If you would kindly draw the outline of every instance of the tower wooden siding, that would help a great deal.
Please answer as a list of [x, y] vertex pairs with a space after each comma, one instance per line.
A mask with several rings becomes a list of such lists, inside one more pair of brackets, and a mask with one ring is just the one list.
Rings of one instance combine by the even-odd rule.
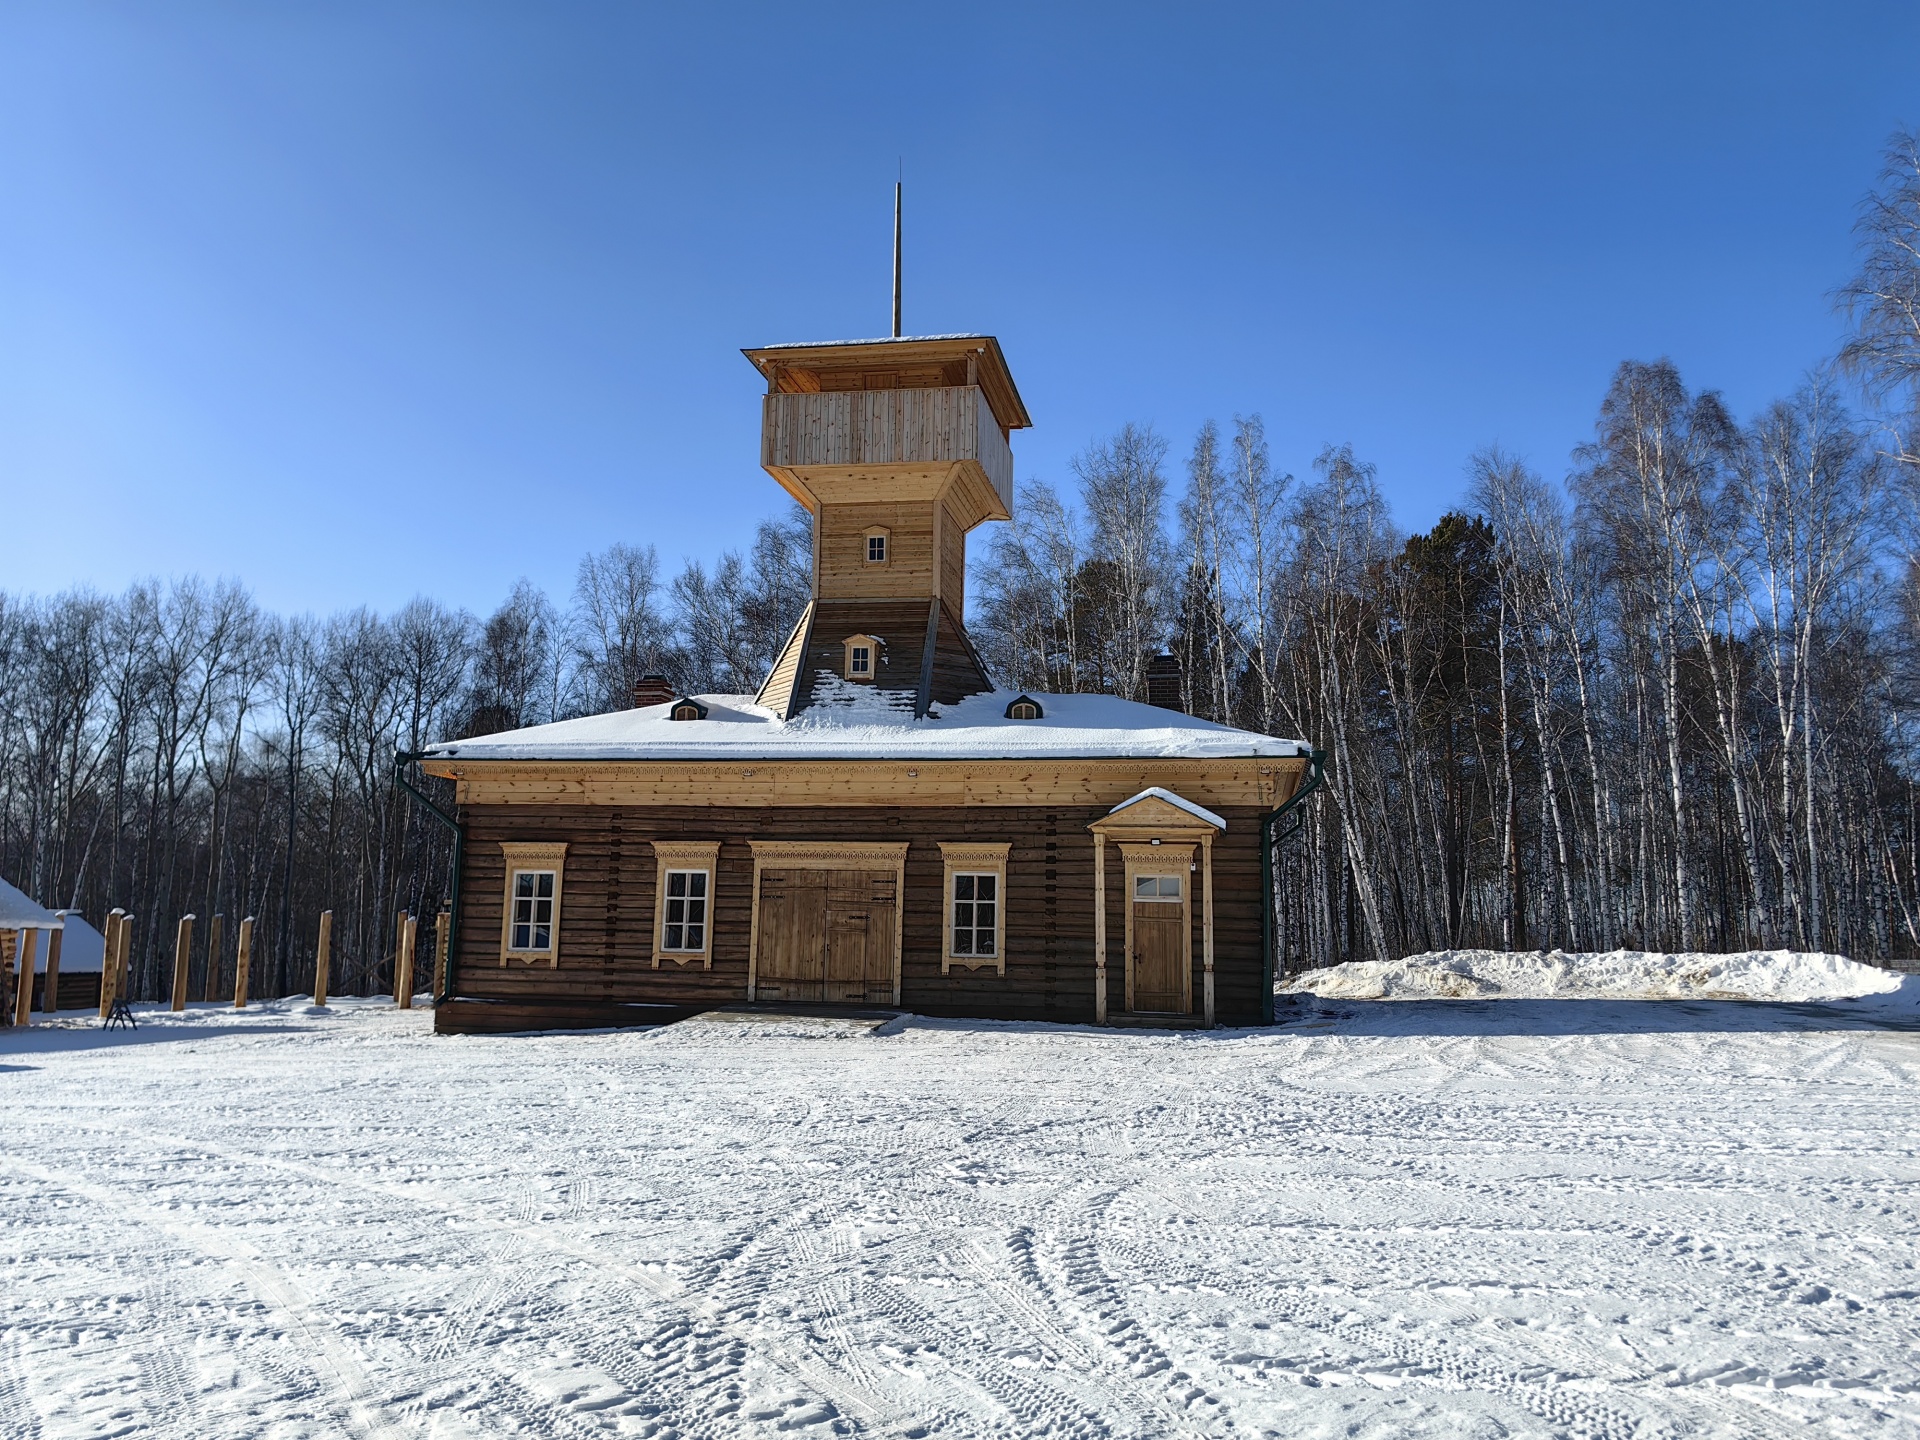
[[[815, 594], [820, 600], [917, 598], [940, 593], [936, 510], [924, 504], [877, 502], [829, 506], [817, 528]], [[874, 528], [888, 531], [888, 556], [883, 564], [867, 560], [867, 539]]]
[[[471, 808], [461, 881], [462, 913], [454, 941], [462, 998], [524, 1005], [532, 1018], [554, 1003], [716, 1006], [741, 1000], [748, 978], [754, 866], [748, 840], [792, 839], [819, 842], [908, 841], [903, 895], [902, 1006], [922, 1014], [1092, 1023], [1094, 1016], [1093, 842], [1087, 828], [1107, 807], [1023, 806], [884, 810], [853, 808], [513, 806]], [[1221, 813], [1229, 826], [1214, 843], [1217, 1015], [1223, 1024], [1259, 1024], [1262, 968], [1258, 840], [1262, 809], [1232, 806]], [[940, 973], [946, 906], [941, 841], [1009, 841], [1004, 899], [1006, 974], [988, 967]], [[651, 841], [720, 841], [712, 903], [713, 965], [652, 964], [656, 870]], [[498, 962], [506, 879], [501, 841], [567, 844], [557, 967]], [[1109, 988], [1117, 994], [1126, 963], [1120, 942], [1128, 900], [1118, 846], [1105, 845]], [[1201, 1013], [1202, 967], [1193, 964], [1191, 1014]], [[1195, 957], [1201, 947], [1197, 878], [1191, 909]]]
[[995, 419], [984, 393], [977, 385], [929, 389], [895, 389], [839, 394], [770, 394], [764, 397], [761, 464], [780, 478], [805, 477], [815, 469], [859, 469], [883, 479], [888, 468], [899, 466], [921, 474], [936, 474], [958, 467], [977, 469], [997, 498], [1002, 519], [1010, 515], [1013, 497], [1013, 465], [1009, 441]]
[[950, 503], [944, 499], [935, 516], [938, 565], [936, 593], [955, 615], [965, 615], [966, 540], [968, 529], [963, 518], [955, 514]]

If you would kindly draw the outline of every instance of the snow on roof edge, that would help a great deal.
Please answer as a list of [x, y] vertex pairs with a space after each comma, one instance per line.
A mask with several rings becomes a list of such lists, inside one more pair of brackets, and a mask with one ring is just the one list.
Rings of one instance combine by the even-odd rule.
[[0, 878], [0, 929], [38, 928], [53, 929], [62, 928], [64, 920], [58, 913], [39, 904], [4, 878]]
[[1297, 759], [1312, 753], [1305, 741], [1265, 735], [1106, 695], [1049, 695], [1043, 719], [1022, 722], [1005, 717], [1005, 702], [1014, 692], [996, 690], [969, 697], [918, 720], [870, 703], [810, 709], [787, 721], [743, 694], [702, 694], [710, 715], [699, 721], [671, 721], [666, 703], [431, 745], [420, 758], [437, 760], [562, 762], [781, 759], [860, 760]]
[[820, 341], [787, 342], [751, 347], [755, 351], [851, 347], [851, 346], [905, 344], [919, 342], [996, 339], [992, 335], [976, 332], [957, 332], [941, 334], [875, 337], [869, 338]]
[[1226, 821], [1215, 813], [1162, 787], [1153, 785], [1113, 807], [1108, 813], [1112, 815], [1147, 799], [1158, 799], [1174, 806], [1221, 830], [1227, 828]]

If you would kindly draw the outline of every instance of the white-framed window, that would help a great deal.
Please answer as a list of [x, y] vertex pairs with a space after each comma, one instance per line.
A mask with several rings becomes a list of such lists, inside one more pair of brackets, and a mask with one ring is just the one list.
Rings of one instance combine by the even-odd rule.
[[653, 965], [657, 969], [663, 962], [678, 965], [698, 964], [710, 970], [714, 943], [713, 923], [719, 842], [655, 841], [653, 846], [657, 860]]
[[551, 950], [554, 925], [554, 903], [557, 875], [553, 870], [517, 870], [513, 877], [508, 950], [512, 952], [538, 952], [543, 955]]
[[1135, 874], [1133, 884], [1133, 899], [1138, 902], [1180, 903], [1182, 898], [1182, 878], [1173, 874]]
[[999, 875], [994, 872], [957, 871], [952, 874], [950, 895], [951, 953], [956, 958], [996, 958], [998, 954]]
[[886, 529], [874, 528], [867, 531], [865, 537], [865, 559], [868, 564], [884, 564], [888, 561], [890, 535]]
[[976, 969], [990, 966], [1004, 976], [1006, 961], [1006, 903], [1008, 842], [940, 842], [944, 863], [944, 930], [942, 970], [945, 974], [956, 966]]
[[881, 642], [875, 637], [857, 633], [845, 640], [844, 674], [847, 679], [860, 682], [872, 682], [876, 676], [881, 657]]
[[546, 961], [556, 969], [560, 945], [565, 843], [501, 842], [506, 862], [505, 893], [503, 897], [500, 965]]
[[661, 949], [666, 952], [689, 952], [702, 955], [706, 949], [710, 876], [705, 869], [669, 869], [665, 872], [664, 909], [662, 921]]

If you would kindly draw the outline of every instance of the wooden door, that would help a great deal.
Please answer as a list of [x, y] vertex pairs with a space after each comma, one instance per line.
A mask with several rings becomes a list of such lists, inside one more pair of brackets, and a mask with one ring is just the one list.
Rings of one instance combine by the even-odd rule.
[[838, 1003], [892, 1004], [897, 896], [895, 876], [891, 872], [826, 871], [825, 964], [825, 1000]]
[[761, 873], [760, 884], [755, 995], [757, 999], [818, 1002], [824, 998], [827, 901], [827, 871], [799, 869], [768, 870]]
[[1138, 874], [1133, 877], [1132, 918], [1132, 1009], [1139, 1012], [1186, 1013], [1191, 1009], [1185, 876]]

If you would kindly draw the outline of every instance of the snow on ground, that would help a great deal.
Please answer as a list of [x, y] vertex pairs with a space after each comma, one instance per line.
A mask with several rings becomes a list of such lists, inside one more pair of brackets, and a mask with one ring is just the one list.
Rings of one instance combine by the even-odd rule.
[[1290, 991], [1344, 999], [1407, 999], [1484, 997], [1660, 999], [1672, 998], [1812, 1001], [1873, 997], [1881, 1007], [1920, 1008], [1920, 986], [1893, 972], [1831, 954], [1784, 951], [1716, 953], [1664, 953], [1621, 950], [1595, 953], [1517, 952], [1466, 949], [1423, 953], [1388, 962], [1353, 962], [1301, 974], [1287, 984]]
[[138, 1034], [101, 1032], [90, 1020], [0, 1034], [0, 1428], [6, 1437], [661, 1436], [1358, 1436], [1798, 1437], [1920, 1434], [1920, 1024], [1842, 1005], [1517, 1000], [1355, 1004], [1304, 998], [1270, 1032], [1144, 1033], [983, 1023], [701, 1020], [649, 1032], [437, 1039], [428, 1014], [373, 1002], [143, 1015]]

